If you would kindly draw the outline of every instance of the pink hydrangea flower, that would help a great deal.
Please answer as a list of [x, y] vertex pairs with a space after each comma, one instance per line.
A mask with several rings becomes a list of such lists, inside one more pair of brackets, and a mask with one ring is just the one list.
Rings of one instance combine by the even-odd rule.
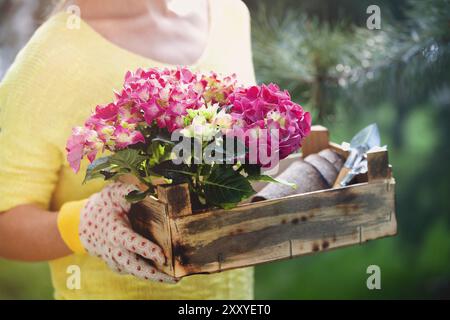
[[92, 162], [99, 149], [106, 149], [113, 151], [119, 150], [140, 142], [145, 143], [145, 138], [139, 130], [138, 125], [150, 127], [155, 126], [170, 133], [185, 126], [184, 119], [188, 109], [197, 109], [209, 103], [216, 103], [222, 106], [228, 104], [228, 97], [234, 88], [235, 80], [233, 76], [221, 79], [216, 73], [205, 75], [193, 72], [186, 68], [168, 69], [151, 68], [147, 70], [141, 69], [126, 73], [123, 87], [119, 92], [115, 92], [115, 101], [105, 105], [98, 105], [85, 123], [84, 128], [76, 128], [67, 144], [68, 158], [72, 168], [78, 172], [81, 159], [85, 156]]
[[[310, 132], [311, 120], [310, 114], [304, 111], [300, 105], [292, 102], [288, 92], [280, 90], [275, 84], [236, 88], [236, 79], [234, 75], [222, 78], [213, 72], [207, 75], [190, 71], [186, 68], [168, 69], [151, 68], [147, 70], [139, 69], [134, 72], [127, 72], [122, 89], [115, 93], [115, 100], [105, 105], [98, 105], [82, 127], [75, 127], [67, 143], [68, 161], [75, 171], [79, 170], [81, 159], [86, 156], [92, 162], [99, 151], [109, 150], [114, 152], [135, 144], [149, 142], [144, 135], [146, 128], [158, 129], [169, 133], [184, 128], [189, 124], [186, 120], [190, 110], [212, 107], [217, 112], [216, 121], [212, 125], [220, 127], [222, 131], [230, 127], [237, 128], [243, 134], [247, 146], [256, 143], [258, 149], [265, 150], [268, 157], [275, 151], [281, 160], [299, 148], [303, 139]], [[264, 136], [263, 131], [276, 129], [277, 136]], [[263, 164], [260, 158], [258, 163]]]
[[97, 132], [93, 130], [82, 127], [76, 127], [72, 129], [72, 134], [68, 141], [66, 145], [67, 157], [68, 162], [75, 172], [79, 171], [81, 160], [85, 156], [92, 162], [95, 158], [99, 149], [102, 147], [102, 143], [98, 138]]
[[[254, 129], [278, 129], [278, 144], [279, 160], [283, 159], [293, 152], [300, 148], [303, 138], [309, 134], [311, 125], [311, 117], [309, 112], [305, 112], [301, 106], [291, 101], [290, 94], [286, 91], [282, 91], [277, 85], [273, 84], [266, 85], [262, 85], [236, 89], [229, 97], [231, 105], [231, 113], [237, 126], [241, 126], [247, 138], [246, 144], [250, 144], [253, 136], [255, 135], [248, 131], [258, 132]], [[267, 154], [270, 154], [271, 139], [269, 134], [263, 144], [267, 142]]]
[[165, 128], [170, 132], [183, 127], [183, 117], [187, 114], [185, 109], [196, 109], [209, 102], [220, 102], [223, 104], [227, 103], [226, 99], [232, 90], [235, 83], [232, 77], [227, 77], [221, 80], [216, 74], [212, 73], [208, 76], [191, 72], [188, 68], [168, 69], [159, 69], [154, 68], [147, 70], [139, 69], [134, 73], [128, 72], [125, 77], [125, 82], [122, 90], [116, 94], [117, 104], [132, 102], [135, 107], [142, 111], [145, 121], [149, 125], [155, 122], [159, 128]]
[[115, 147], [118, 149], [123, 149], [130, 145], [136, 144], [136, 143], [140, 142], [145, 143], [145, 138], [142, 134], [142, 133], [136, 130], [133, 130], [120, 126], [115, 129], [115, 130], [113, 135], [115, 143]]

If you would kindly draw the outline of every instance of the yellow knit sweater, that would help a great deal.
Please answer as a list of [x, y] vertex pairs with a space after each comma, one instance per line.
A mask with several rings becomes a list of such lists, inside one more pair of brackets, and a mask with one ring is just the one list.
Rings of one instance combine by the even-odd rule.
[[[96, 105], [106, 103], [113, 99], [113, 89], [121, 87], [125, 72], [140, 67], [168, 66], [140, 56], [117, 46], [107, 40], [82, 21], [79, 29], [67, 28], [68, 14], [60, 13], [51, 18], [40, 27], [26, 46], [19, 54], [0, 85], [0, 213], [21, 204], [34, 203], [46, 209], [57, 211], [65, 202], [83, 199], [100, 190], [104, 185], [104, 181], [96, 180], [82, 185], [83, 173], [88, 163], [83, 162], [79, 174], [74, 174], [65, 159], [65, 144], [73, 126], [81, 125]], [[253, 299], [253, 269], [247, 268], [210, 275], [198, 275], [185, 278], [175, 285], [142, 281], [128, 275], [120, 275], [110, 271], [102, 260], [86, 255], [72, 255], [49, 262], [56, 298], [63, 299]], [[202, 56], [192, 68], [203, 71], [213, 70], [225, 74], [237, 73], [239, 82], [249, 84], [255, 82], [251, 56], [249, 12], [240, 0], [210, 0], [210, 34], [207, 46]], [[81, 271], [81, 289], [70, 290], [66, 285], [70, 265], [79, 266]]]

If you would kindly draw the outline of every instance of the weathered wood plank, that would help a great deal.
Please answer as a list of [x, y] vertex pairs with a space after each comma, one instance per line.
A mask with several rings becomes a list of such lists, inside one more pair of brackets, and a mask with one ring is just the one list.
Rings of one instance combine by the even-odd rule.
[[302, 153], [304, 158], [311, 154], [317, 153], [322, 150], [328, 148], [329, 142], [329, 134], [328, 129], [324, 127], [319, 125], [311, 126], [311, 131], [309, 135], [305, 138], [302, 144]]
[[381, 179], [386, 179], [389, 177], [390, 173], [389, 165], [388, 156], [387, 150], [376, 150], [367, 152], [368, 168], [368, 173], [367, 171], [369, 181], [373, 181]]
[[348, 157], [349, 153], [349, 151], [342, 148], [342, 146], [333, 142], [329, 142], [329, 143], [328, 147], [332, 150], [339, 154], [344, 160]]
[[392, 188], [387, 193], [387, 186], [390, 182], [356, 185], [340, 189], [334, 189], [292, 196], [279, 200], [271, 200], [253, 204], [243, 205], [231, 210], [217, 210], [196, 214], [173, 220], [172, 234], [174, 245], [174, 254], [176, 274], [180, 276], [186, 274], [200, 272], [212, 272], [281, 259], [356, 243], [360, 243], [361, 230], [377, 231], [377, 235], [390, 234], [384, 230], [394, 209], [394, 193]]
[[391, 195], [392, 198], [390, 200], [392, 204], [387, 218], [386, 223], [378, 225], [367, 226], [361, 230], [361, 242], [364, 242], [388, 236], [393, 236], [397, 234], [397, 223], [395, 209], [395, 179], [391, 177], [386, 185], [386, 192]]
[[128, 215], [132, 227], [136, 232], [159, 245], [162, 248], [163, 252], [167, 259], [166, 265], [161, 269], [168, 274], [174, 274], [172, 246], [172, 241], [169, 219], [167, 212], [167, 205], [159, 201], [153, 197], [150, 196], [140, 202], [132, 205]]
[[188, 215], [192, 214], [191, 202], [190, 197], [189, 189], [187, 184], [181, 184], [177, 185], [161, 185], [157, 186], [157, 190], [158, 198], [163, 203], [167, 204], [168, 213], [169, 217], [179, 217]]

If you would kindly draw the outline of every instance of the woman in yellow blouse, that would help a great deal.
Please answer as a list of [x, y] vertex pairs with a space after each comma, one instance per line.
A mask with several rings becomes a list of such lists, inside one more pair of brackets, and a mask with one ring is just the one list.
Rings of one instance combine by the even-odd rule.
[[[106, 183], [98, 180], [82, 185], [83, 174], [75, 175], [65, 159], [65, 144], [72, 127], [82, 124], [95, 105], [112, 101], [112, 89], [120, 88], [126, 71], [141, 68], [185, 65], [200, 71], [214, 71], [225, 74], [235, 73], [242, 84], [255, 83], [251, 56], [249, 11], [240, 0], [107, 0], [79, 0], [62, 2], [60, 12], [56, 13], [38, 29], [30, 41], [22, 50], [0, 84], [0, 257], [28, 261], [49, 260], [56, 299], [253, 299], [253, 269], [247, 268], [210, 275], [198, 275], [184, 278], [176, 284], [159, 283], [113, 272], [102, 259], [85, 254], [78, 238], [78, 226], [82, 200], [103, 189]], [[80, 268], [81, 288], [67, 287], [68, 271], [74, 265]], [[68, 5], [75, 13], [79, 8], [81, 19], [65, 11]], [[87, 163], [83, 161], [80, 171], [86, 169]]]

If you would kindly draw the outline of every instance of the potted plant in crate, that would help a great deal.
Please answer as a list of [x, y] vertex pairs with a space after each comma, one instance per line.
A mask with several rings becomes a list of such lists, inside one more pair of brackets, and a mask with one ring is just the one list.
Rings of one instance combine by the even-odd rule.
[[[67, 143], [68, 161], [74, 170], [78, 172], [81, 159], [86, 156], [91, 162], [86, 173], [85, 181], [96, 178], [126, 180], [140, 187], [125, 196], [133, 204], [127, 217], [134, 230], [159, 245], [168, 261], [160, 270], [177, 278], [198, 273], [210, 273], [273, 261], [364, 242], [373, 239], [396, 234], [395, 201], [395, 184], [388, 161], [387, 150], [367, 151], [367, 172], [356, 177], [354, 185], [336, 188], [331, 188], [344, 159], [348, 156], [348, 150], [329, 141], [327, 128], [317, 126], [311, 131], [310, 115], [290, 99], [288, 92], [280, 90], [275, 84], [245, 87], [237, 85], [233, 76], [221, 77], [213, 73], [207, 75], [184, 69], [152, 69], [126, 73], [123, 89], [115, 94], [116, 100], [106, 105], [98, 105], [83, 127], [75, 128]], [[263, 169], [273, 167], [281, 158], [280, 167], [288, 167], [281, 176], [292, 178], [301, 186], [292, 194], [285, 189], [295, 187], [288, 183], [275, 197], [257, 197], [261, 202], [240, 204], [254, 194], [253, 181], [269, 182], [270, 186], [280, 182], [265, 174]], [[303, 142], [303, 153], [288, 156], [301, 148]], [[288, 171], [289, 167], [295, 169], [294, 175]]]

